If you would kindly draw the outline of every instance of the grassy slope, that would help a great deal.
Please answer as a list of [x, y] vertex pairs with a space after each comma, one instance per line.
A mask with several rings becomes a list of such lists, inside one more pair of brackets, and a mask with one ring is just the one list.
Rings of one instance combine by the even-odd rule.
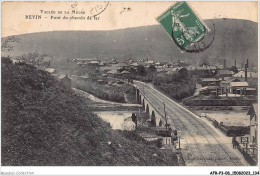
[[[2, 165], [8, 166], [9, 165], [71, 165], [176, 165], [176, 156], [171, 154], [167, 154], [151, 146], [146, 145], [142, 142], [128, 139], [124, 137], [117, 132], [112, 130], [108, 123], [103, 121], [90, 111], [86, 102], [71, 90], [66, 90], [56, 79], [46, 72], [38, 70], [35, 68], [25, 64], [2, 64], [2, 111], [1, 117], [2, 149], [1, 153]], [[107, 145], [110, 140], [112, 145]], [[158, 157], [152, 155], [156, 153]]]

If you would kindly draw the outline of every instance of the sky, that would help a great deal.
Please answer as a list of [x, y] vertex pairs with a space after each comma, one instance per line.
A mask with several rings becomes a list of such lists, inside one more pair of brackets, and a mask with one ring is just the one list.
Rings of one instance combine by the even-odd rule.
[[[160, 2], [123, 2], [113, 1], [108, 4], [105, 2], [70, 2], [52, 2], [48, 1], [42, 2], [3, 2], [1, 11], [2, 15], [1, 24], [1, 33], [2, 37], [30, 33], [50, 31], [71, 30], [111, 30], [158, 24], [156, 18], [174, 4], [175, 2], [171, 1], [171, 2], [166, 1]], [[258, 22], [258, 6], [257, 2], [245, 2], [241, 1], [235, 2], [193, 2], [187, 2], [201, 19], [226, 18], [243, 19]], [[97, 13], [101, 13], [97, 17], [100, 19], [87, 19], [88, 16], [92, 16]], [[84, 14], [72, 14], [72, 10], [80, 11], [84, 11]], [[41, 15], [41, 19], [27, 19], [30, 18], [37, 17], [37, 15]], [[71, 19], [75, 17], [84, 17], [85, 19]], [[47, 13], [55, 10], [55, 14], [46, 14]], [[62, 19], [65, 15], [69, 19]], [[57, 14], [59, 10], [63, 14]], [[61, 19], [53, 18], [60, 16]], [[64, 14], [68, 11], [71, 14]]]

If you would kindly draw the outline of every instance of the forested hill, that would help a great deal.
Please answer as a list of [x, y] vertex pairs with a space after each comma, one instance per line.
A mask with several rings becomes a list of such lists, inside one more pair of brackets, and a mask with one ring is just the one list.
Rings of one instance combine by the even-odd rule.
[[[67, 90], [57, 79], [46, 72], [39, 70], [32, 66], [22, 63], [13, 64], [8, 58], [2, 58], [2, 80], [1, 139], [1, 165], [8, 166], [60, 166], [113, 165], [177, 165], [176, 156], [172, 154], [166, 154], [157, 148], [145, 144], [142, 139], [135, 138], [129, 139], [125, 137], [120, 133], [111, 129], [110, 125], [102, 120], [93, 113], [85, 99], [76, 95], [72, 90]], [[129, 132], [129, 136], [136, 134]]]
[[202, 58], [206, 58], [210, 61], [223, 63], [223, 59], [227, 59], [227, 66], [233, 66], [236, 59], [238, 66], [248, 58], [251, 64], [257, 65], [257, 47], [258, 49], [257, 38], [258, 24], [252, 21], [235, 19], [215, 19], [211, 20], [205, 20], [205, 23], [209, 25], [213, 23], [215, 24], [215, 39], [210, 47], [202, 53], [181, 53], [180, 51], [166, 33], [161, 26], [157, 25], [148, 26], [109, 31], [59, 31], [36, 33], [21, 35], [17, 36], [20, 40], [20, 42], [15, 44], [15, 47], [13, 51], [5, 54], [14, 55], [19, 55], [21, 54], [35, 51], [49, 54], [59, 59], [81, 57], [116, 58], [123, 60], [130, 58], [148, 58], [153, 60], [170, 61], [186, 60], [192, 64], [198, 62]]

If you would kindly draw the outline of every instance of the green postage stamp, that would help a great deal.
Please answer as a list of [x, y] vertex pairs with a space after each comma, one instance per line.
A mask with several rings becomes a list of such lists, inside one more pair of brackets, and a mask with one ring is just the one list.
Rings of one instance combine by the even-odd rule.
[[202, 39], [207, 32], [208, 32], [208, 28], [206, 26], [198, 17], [186, 2], [177, 2], [171, 7], [161, 15], [157, 17], [157, 21], [161, 24], [176, 44], [179, 47], [183, 50], [187, 49], [190, 46], [194, 43], [197, 42]]

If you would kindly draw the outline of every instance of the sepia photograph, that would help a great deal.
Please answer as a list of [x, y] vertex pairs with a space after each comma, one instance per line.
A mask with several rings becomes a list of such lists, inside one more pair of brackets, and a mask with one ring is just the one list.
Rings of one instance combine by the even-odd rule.
[[[210, 169], [202, 174], [213, 175], [259, 175], [258, 150], [258, 1], [252, 1], [88, 1], [3, 1], [1, 5], [1, 159], [2, 175], [39, 175], [46, 172], [36, 172], [33, 168], [40, 166], [67, 166], [103, 166], [169, 166], [170, 174], [177, 174], [174, 169], [179, 169], [182, 174], [190, 174], [188, 168], [198, 168]], [[165, 174], [162, 167], [155, 167], [158, 173]], [[54, 174], [67, 175], [62, 168]], [[19, 170], [13, 166], [27, 167]], [[225, 171], [225, 166], [235, 166]], [[133, 174], [129, 167], [129, 173], [122, 174]]]

